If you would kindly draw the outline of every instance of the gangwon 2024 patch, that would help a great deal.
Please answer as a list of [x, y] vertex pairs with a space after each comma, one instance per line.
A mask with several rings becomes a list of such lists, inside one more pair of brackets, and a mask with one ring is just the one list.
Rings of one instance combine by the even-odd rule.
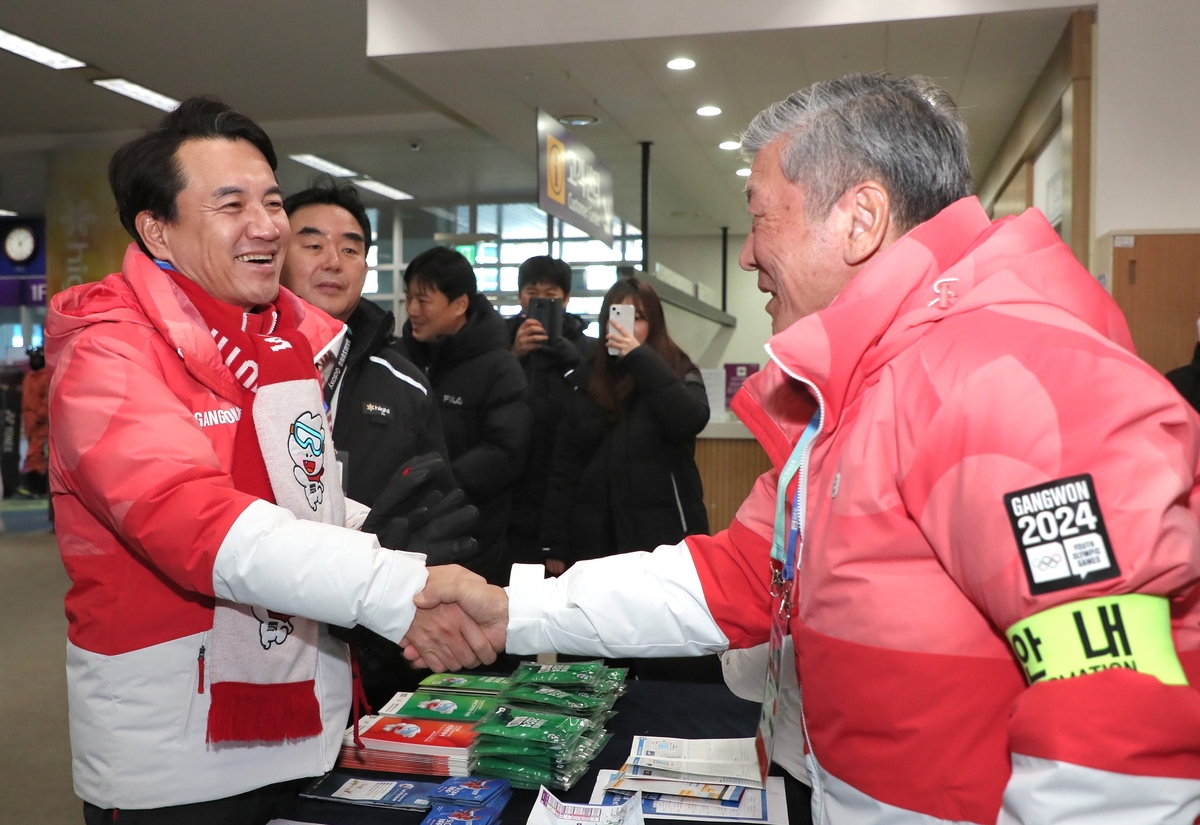
[[1120, 576], [1120, 571], [1114, 555], [1090, 473], [1056, 480], [1004, 495], [1004, 504], [1012, 527], [1031, 591], [1035, 596]]

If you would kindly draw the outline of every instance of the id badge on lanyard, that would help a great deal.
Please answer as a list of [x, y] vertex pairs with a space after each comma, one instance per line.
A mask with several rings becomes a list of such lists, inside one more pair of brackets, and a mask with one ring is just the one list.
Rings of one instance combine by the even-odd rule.
[[[799, 554], [802, 549], [805, 518], [808, 459], [813, 441], [820, 430], [821, 413], [819, 408], [809, 423], [779, 476], [771, 555], [772, 576], [771, 587], [770, 630], [765, 691], [756, 738], [756, 745], [761, 777], [765, 780], [772, 759], [778, 708], [778, 698], [782, 667], [795, 665], [783, 662], [783, 647], [795, 599]], [[797, 478], [796, 492], [790, 516], [787, 512], [787, 488], [793, 478]]]

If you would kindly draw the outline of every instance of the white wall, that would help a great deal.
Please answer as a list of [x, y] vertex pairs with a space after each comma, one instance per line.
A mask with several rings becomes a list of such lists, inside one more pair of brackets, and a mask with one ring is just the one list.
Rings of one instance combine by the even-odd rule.
[[1064, 153], [1063, 131], [1061, 125], [1055, 132], [1037, 157], [1033, 165], [1033, 206], [1039, 209], [1052, 224], [1058, 224], [1062, 221], [1063, 211], [1065, 171], [1067, 158]]
[[1099, 0], [1097, 23], [1097, 64], [1094, 225], [1097, 237], [1116, 230], [1195, 230], [1200, 228], [1200, 48], [1196, 47], [1200, 24], [1200, 4], [1194, 0]]
[[[729, 238], [727, 312], [738, 319], [737, 327], [731, 331], [682, 311], [667, 310], [668, 327], [679, 342], [702, 368], [718, 367], [724, 363], [752, 363], [765, 364], [766, 356], [763, 348], [770, 336], [770, 319], [764, 309], [769, 296], [756, 290], [756, 273], [744, 272], [736, 262], [746, 236], [731, 234]], [[719, 293], [721, 278], [721, 236], [651, 236], [651, 258], [694, 281], [707, 285]]]
[[[642, 0], [608, 0], [604, 2], [563, 2], [559, 0], [451, 0], [368, 0], [367, 53], [369, 57], [472, 49], [553, 44], [833, 25], [1078, 6], [1078, 0], [858, 0], [851, 2], [828, 0], [684, 0], [677, 2], [646, 2]], [[1139, 0], [1127, 0], [1136, 7]]]

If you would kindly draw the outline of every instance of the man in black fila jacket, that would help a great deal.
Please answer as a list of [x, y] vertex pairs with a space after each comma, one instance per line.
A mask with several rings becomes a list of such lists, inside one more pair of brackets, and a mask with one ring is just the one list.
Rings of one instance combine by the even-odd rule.
[[418, 255], [407, 266], [404, 277], [408, 318], [401, 334], [406, 354], [423, 371], [432, 386], [440, 411], [454, 477], [481, 514], [472, 535], [479, 541], [480, 557], [461, 563], [495, 583], [506, 584], [510, 567], [506, 538], [510, 518], [513, 487], [526, 465], [533, 419], [527, 399], [527, 383], [519, 362], [509, 351], [510, 339], [506, 324], [485, 296], [477, 292], [475, 273], [464, 255], [440, 245]]
[[394, 334], [394, 315], [361, 296], [368, 269], [366, 255], [372, 241], [369, 218], [353, 187], [329, 181], [292, 195], [283, 202], [293, 230], [280, 281], [300, 297], [347, 324], [350, 333], [348, 350], [339, 353], [333, 372], [325, 382], [325, 395], [334, 419], [333, 438], [343, 470], [346, 495], [370, 507], [398, 469], [413, 457], [436, 453], [448, 458], [437, 408], [423, 373], [402, 355]]

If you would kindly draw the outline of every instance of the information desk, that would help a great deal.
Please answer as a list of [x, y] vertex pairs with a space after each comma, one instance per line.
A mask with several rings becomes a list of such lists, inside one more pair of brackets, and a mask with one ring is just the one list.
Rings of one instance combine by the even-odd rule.
[[[611, 741], [593, 761], [589, 770], [569, 792], [555, 792], [562, 800], [588, 802], [600, 768], [620, 768], [629, 753], [634, 735], [650, 735], [680, 738], [736, 738], [754, 736], [757, 727], [760, 705], [737, 698], [723, 685], [644, 681], [629, 681], [626, 693], [613, 708], [618, 713], [605, 726], [613, 735]], [[297, 821], [330, 825], [419, 825], [424, 813], [380, 810], [350, 804], [300, 799], [289, 818]], [[504, 810], [501, 825], [524, 825], [533, 806], [536, 791], [514, 789], [512, 798]], [[791, 812], [792, 807], [807, 805], [807, 798], [796, 800], [789, 787], [789, 811], [793, 825], [807, 821], [807, 811]], [[359, 775], [394, 779], [398, 775], [356, 771]], [[648, 819], [648, 824], [668, 821]], [[413, 777], [428, 781], [430, 777]]]

